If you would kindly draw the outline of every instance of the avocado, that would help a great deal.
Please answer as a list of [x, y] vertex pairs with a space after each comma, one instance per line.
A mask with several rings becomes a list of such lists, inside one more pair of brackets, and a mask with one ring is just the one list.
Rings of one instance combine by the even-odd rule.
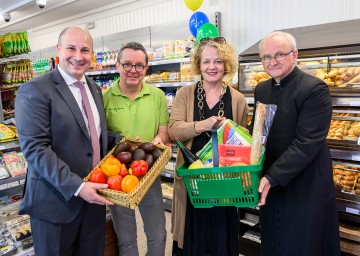
[[133, 160], [143, 160], [145, 157], [145, 151], [143, 149], [139, 148], [137, 149], [136, 149], [133, 155]]
[[155, 148], [152, 153], [153, 159], [155, 161], [158, 159], [162, 152], [159, 148]]
[[129, 142], [125, 141], [123, 141], [119, 143], [115, 148], [113, 152], [113, 154], [116, 158], [117, 156], [120, 152], [128, 151], [130, 147], [130, 146]]
[[145, 142], [141, 144], [140, 143], [139, 148], [140, 148], [144, 150], [146, 154], [147, 153], [152, 153], [152, 151], [153, 151], [155, 147], [154, 144], [153, 144], [149, 142]]
[[154, 159], [152, 155], [150, 154], [146, 154], [145, 157], [145, 159], [144, 159], [148, 165], [148, 169], [150, 169], [154, 163]]
[[132, 161], [132, 154], [130, 152], [126, 151], [124, 152], [120, 152], [116, 157], [120, 162], [126, 164]]

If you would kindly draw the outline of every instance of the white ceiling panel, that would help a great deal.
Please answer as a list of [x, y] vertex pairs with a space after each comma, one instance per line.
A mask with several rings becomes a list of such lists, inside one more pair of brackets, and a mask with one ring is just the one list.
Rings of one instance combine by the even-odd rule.
[[59, 24], [59, 23], [95, 13], [99, 10], [105, 10], [131, 3], [140, 0], [47, 0], [46, 6], [42, 9], [38, 7], [35, 0], [0, 0], [0, 14], [7, 12], [12, 16], [9, 22], [5, 22], [4, 20], [0, 20], [0, 34], [3, 34], [7, 32], [12, 32], [26, 30], [51, 24]]

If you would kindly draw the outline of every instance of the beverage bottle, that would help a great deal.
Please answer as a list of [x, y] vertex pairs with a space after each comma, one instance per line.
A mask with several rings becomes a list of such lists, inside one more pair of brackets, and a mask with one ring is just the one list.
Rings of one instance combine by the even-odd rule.
[[186, 167], [190, 166], [193, 163], [198, 160], [199, 160], [197, 156], [193, 154], [190, 150], [185, 147], [181, 141], [177, 139], [175, 142], [180, 150], [181, 150], [184, 160]]

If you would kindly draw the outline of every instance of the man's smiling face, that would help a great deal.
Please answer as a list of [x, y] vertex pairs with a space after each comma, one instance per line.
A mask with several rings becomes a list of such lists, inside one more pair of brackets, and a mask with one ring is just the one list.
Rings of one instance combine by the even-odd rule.
[[68, 74], [78, 80], [80, 80], [84, 74], [89, 68], [91, 64], [93, 48], [92, 40], [89, 35], [86, 31], [80, 28], [71, 28], [64, 33], [61, 38], [57, 46], [57, 51], [60, 63], [59, 64], [62, 69]]

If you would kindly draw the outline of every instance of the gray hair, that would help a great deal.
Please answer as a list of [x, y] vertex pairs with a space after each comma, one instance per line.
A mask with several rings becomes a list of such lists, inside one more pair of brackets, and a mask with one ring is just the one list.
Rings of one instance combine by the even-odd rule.
[[296, 40], [294, 36], [288, 33], [281, 31], [274, 31], [266, 36], [260, 41], [259, 46], [259, 50], [260, 52], [263, 46], [264, 42], [271, 38], [278, 37], [280, 37], [286, 39], [289, 43], [292, 51], [297, 50], [296, 45]]

